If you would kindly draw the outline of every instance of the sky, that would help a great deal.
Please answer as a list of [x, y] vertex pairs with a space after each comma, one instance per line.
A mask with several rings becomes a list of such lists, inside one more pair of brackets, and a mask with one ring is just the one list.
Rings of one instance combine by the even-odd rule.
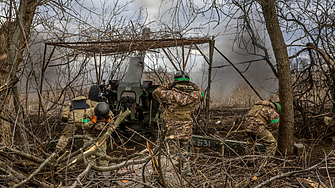
[[[223, 22], [220, 26], [214, 27], [216, 23], [215, 23], [203, 30], [212, 36], [216, 36], [215, 41], [216, 46], [233, 64], [251, 60], [260, 59], [260, 57], [248, 55], [238, 50], [235, 45], [234, 49], [237, 53], [232, 51], [235, 34], [233, 30], [225, 31], [224, 24]], [[262, 60], [251, 64], [247, 71], [243, 74], [254, 87], [260, 90], [260, 95], [264, 97], [277, 91], [278, 87], [277, 81], [270, 68], [264, 60]], [[212, 93], [215, 97], [229, 97], [232, 91], [241, 84], [246, 84], [243, 79], [233, 67], [230, 66], [213, 70], [213, 76]], [[163, 15], [163, 12], [171, 7], [168, 3], [157, 4], [158, 1], [140, 0], [135, 3], [135, 11], [137, 5], [139, 6], [144, 5], [147, 9], [150, 22], [151, 21], [157, 21], [159, 16]], [[203, 83], [203, 78], [198, 76], [203, 74], [201, 72], [204, 64], [207, 64], [202, 57], [198, 55], [197, 58], [197, 66], [193, 68], [190, 74], [193, 78], [192, 79], [199, 84]], [[224, 65], [228, 65], [228, 62], [219, 54], [215, 51], [213, 66]], [[197, 26], [202, 25], [208, 21], [205, 17], [198, 16], [194, 22], [193, 26]], [[266, 45], [269, 49], [271, 60], [274, 64], [275, 59], [271, 50], [271, 43], [267, 41]], [[249, 66], [246, 64], [244, 65], [235, 65], [242, 71], [244, 70]], [[208, 57], [208, 48], [202, 50]], [[200, 5], [202, 1], [194, 1], [199, 5]], [[159, 7], [164, 10], [159, 11]]]
[[[234, 30], [225, 31], [225, 22], [215, 28], [215, 22], [209, 26], [203, 26], [209, 20], [207, 19], [208, 15], [203, 16], [198, 16], [190, 27], [204, 27], [202, 31], [209, 36], [215, 36], [215, 46], [234, 64], [250, 60], [259, 59], [259, 57], [255, 56], [247, 55], [238, 49], [233, 43], [235, 36]], [[135, 15], [141, 12], [140, 7], [146, 10], [146, 14], [142, 14], [143, 20], [152, 30], [156, 30], [161, 22], [168, 24], [171, 18], [167, 16], [166, 11], [172, 8], [168, 1], [137, 0], [133, 3], [129, 4], [126, 10], [119, 15], [125, 18], [136, 18]], [[264, 61], [259, 61], [251, 64], [247, 71], [243, 74], [255, 88], [261, 89], [260, 94], [264, 97], [267, 95], [276, 91], [278, 87], [270, 68]], [[222, 68], [213, 69], [213, 74], [212, 95], [215, 97], [230, 97], [231, 92], [241, 84], [245, 84], [245, 82], [235, 69], [230, 66]], [[194, 49], [191, 54], [198, 54], [192, 56], [195, 67], [193, 67], [190, 73], [192, 81], [200, 85], [205, 89], [207, 81], [206, 82], [202, 76], [204, 71], [206, 72], [208, 68], [207, 64], [201, 55]], [[85, 0], [83, 4], [89, 6], [93, 4], [97, 13], [101, 12], [102, 0], [93, 0], [87, 1]], [[219, 54], [214, 52], [213, 66], [224, 65], [228, 65], [228, 62], [222, 58]], [[57, 75], [54, 69], [50, 68], [47, 71], [48, 78], [54, 79]], [[246, 69], [249, 65], [246, 64], [242, 65], [236, 65], [241, 71]], [[115, 1], [106, 1], [106, 6], [114, 7]], [[208, 48], [205, 44], [201, 50], [208, 56]], [[198, 30], [191, 30], [188, 32], [198, 36]], [[265, 47], [270, 48], [271, 44], [268, 40]], [[193, 1], [199, 5], [203, 2], [200, 0]], [[271, 51], [270, 56], [272, 56], [271, 60], [274, 64], [274, 58]], [[127, 2], [125, 1], [119, 1], [120, 5]], [[84, 13], [86, 10], [78, 10], [78, 12]], [[92, 20], [100, 20], [92, 18]], [[41, 48], [37, 46], [36, 49]], [[61, 26], [60, 22], [58, 25]], [[234, 48], [234, 53], [232, 48]]]

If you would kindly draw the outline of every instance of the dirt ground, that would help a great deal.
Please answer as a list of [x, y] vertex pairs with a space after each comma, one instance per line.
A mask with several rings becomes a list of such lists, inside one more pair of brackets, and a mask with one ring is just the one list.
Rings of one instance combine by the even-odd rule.
[[[163, 167], [164, 165], [163, 174], [170, 186], [175, 187], [185, 186], [190, 187], [253, 187], [271, 179], [291, 171], [297, 171], [312, 167], [313, 165], [320, 164], [320, 169], [315, 172], [315, 170], [301, 174], [296, 178], [278, 178], [279, 180], [267, 183], [268, 187], [300, 187], [301, 183], [307, 187], [311, 184], [319, 185], [328, 183], [328, 185], [334, 184], [335, 171], [325, 171], [325, 165], [324, 160], [326, 155], [335, 149], [335, 147], [330, 134], [327, 138], [320, 136], [313, 138], [301, 138], [295, 137], [295, 143], [302, 143], [305, 147], [304, 151], [298, 155], [291, 156], [279, 155], [269, 158], [259, 154], [251, 155], [247, 154], [242, 150], [196, 147], [194, 148], [191, 163], [193, 175], [190, 177], [185, 177], [177, 173], [179, 167], [176, 161], [164, 152], [160, 154], [161, 157], [160, 161]], [[210, 117], [206, 135], [217, 138], [241, 141], [246, 141], [247, 136], [243, 131], [243, 127], [240, 126], [243, 115], [247, 113], [249, 109], [245, 108], [219, 107], [210, 110]], [[120, 168], [110, 175], [110, 179], [113, 183], [113, 187], [145, 187], [142, 185], [150, 185], [154, 187], [162, 187], [159, 183], [160, 179], [157, 175], [157, 171], [153, 166], [151, 161]], [[110, 165], [117, 165], [125, 159], [127, 160], [141, 151], [147, 149], [146, 142], [138, 142], [124, 138], [120, 133], [114, 134], [112, 138], [108, 140], [108, 147], [107, 154], [112, 158], [117, 159]], [[69, 168], [66, 173], [57, 173], [53, 176], [47, 174], [51, 172], [41, 172], [36, 178], [41, 180], [51, 176], [56, 186], [64, 186], [64, 181], [69, 186], [73, 181], [87, 166], [85, 163]], [[36, 134], [41, 140], [58, 139], [66, 124], [60, 121], [58, 117], [50, 117], [49, 122], [52, 128], [51, 130], [46, 130], [42, 127]], [[94, 176], [88, 176], [80, 181], [86, 187], [103, 187], [104, 177], [100, 172], [96, 172]], [[205, 119], [204, 113], [198, 113], [201, 115], [196, 116], [197, 121], [193, 131], [195, 135], [205, 135]], [[44, 153], [52, 153], [54, 150], [53, 146], [57, 143], [49, 143], [49, 147], [44, 148]], [[79, 139], [72, 147], [72, 152], [80, 148], [82, 144]], [[16, 165], [16, 168], [25, 172], [30, 170], [24, 166]], [[31, 118], [30, 125], [36, 125], [36, 119]], [[155, 149], [155, 140], [152, 138], [151, 149]], [[328, 164], [334, 168], [333, 161]], [[302, 125], [297, 125], [295, 129], [299, 132], [297, 128]], [[0, 180], [6, 184], [6, 180]], [[83, 134], [80, 131], [76, 134]], [[67, 149], [71, 149], [70, 144]], [[274, 132], [275, 137], [278, 134]]]

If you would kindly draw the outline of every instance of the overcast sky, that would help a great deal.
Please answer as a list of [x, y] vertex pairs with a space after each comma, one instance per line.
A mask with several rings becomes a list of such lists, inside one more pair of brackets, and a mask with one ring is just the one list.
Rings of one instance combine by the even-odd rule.
[[[166, 10], [170, 9], [171, 5], [168, 1], [150, 0], [136, 0], [127, 7], [127, 11], [122, 12], [121, 16], [131, 19], [136, 17], [140, 12], [140, 8], [145, 9], [147, 14], [142, 14], [143, 20], [146, 24], [150, 23], [149, 27], [154, 31], [156, 30], [161, 21], [169, 24], [170, 17], [166, 14]], [[233, 40], [235, 36], [234, 30], [225, 31], [224, 23], [214, 28], [215, 24], [214, 22], [212, 25], [204, 27], [202, 31], [205, 35], [216, 36], [215, 41], [216, 47], [230, 59], [232, 63], [238, 63], [250, 60], [259, 59], [259, 57], [255, 56], [246, 55], [242, 53], [237, 53], [232, 51], [232, 48], [237, 49], [233, 44]], [[254, 87], [262, 89], [261, 95], [265, 96], [277, 90], [277, 85], [274, 81], [274, 76], [269, 67], [263, 60], [249, 65], [236, 65], [242, 71], [246, 69], [249, 66], [248, 70], [244, 74], [244, 75]], [[221, 95], [224, 97], [229, 97], [229, 93], [233, 90], [233, 88], [244, 82], [241, 76], [231, 67], [225, 67], [218, 69], [213, 69], [214, 81], [212, 87], [212, 94], [216, 96]], [[192, 80], [198, 84], [203, 82], [201, 75], [202, 75], [203, 64], [207, 64], [198, 52], [193, 51], [193, 54], [199, 54], [191, 58], [197, 64], [192, 70], [190, 74], [192, 76]], [[202, 16], [198, 16], [190, 27], [196, 27], [203, 26], [208, 20], [206, 15]], [[92, 7], [92, 3], [97, 13], [101, 12], [101, 0], [91, 0], [86, 2], [83, 4]], [[214, 53], [214, 66], [221, 65], [228, 65], [228, 62], [221, 57], [218, 53]], [[115, 1], [109, 1], [105, 4], [108, 6], [113, 7]], [[55, 76], [53, 71], [49, 70], [48, 74], [51, 78]], [[204, 47], [203, 52], [208, 56], [208, 48]], [[99, 23], [95, 23], [98, 19], [93, 19], [92, 23], [99, 27]], [[191, 35], [198, 35], [195, 30], [190, 30]], [[274, 63], [274, 57], [270, 48], [270, 55], [272, 57], [271, 61]], [[267, 41], [266, 47], [271, 48], [271, 44]], [[195, 1], [199, 5], [203, 2], [200, 0]], [[119, 5], [121, 5], [126, 1], [119, 1]], [[81, 10], [81, 14], [85, 12], [85, 10]]]

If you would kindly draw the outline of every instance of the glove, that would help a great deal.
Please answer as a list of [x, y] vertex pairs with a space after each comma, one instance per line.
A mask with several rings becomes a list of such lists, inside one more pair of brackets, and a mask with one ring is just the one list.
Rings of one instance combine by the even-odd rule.
[[82, 129], [85, 130], [91, 130], [92, 128], [93, 126], [94, 128], [94, 124], [91, 120], [90, 122], [83, 123], [82, 125]]
[[104, 126], [105, 126], [105, 122], [97, 122], [94, 127], [94, 129], [99, 131], [103, 130]]

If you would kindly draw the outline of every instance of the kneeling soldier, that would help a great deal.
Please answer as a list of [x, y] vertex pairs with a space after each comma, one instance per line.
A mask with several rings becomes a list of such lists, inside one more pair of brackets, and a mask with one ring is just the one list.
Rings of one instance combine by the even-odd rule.
[[277, 140], [273, 137], [272, 133], [268, 130], [268, 126], [272, 126], [272, 129], [277, 130], [279, 126], [279, 115], [281, 112], [281, 107], [279, 103], [274, 103], [270, 101], [260, 101], [255, 103], [255, 104], [248, 113], [246, 118], [244, 121], [244, 127], [245, 131], [249, 137], [248, 142], [248, 147], [251, 147], [257, 141], [265, 146], [267, 155], [275, 155], [277, 147]]
[[[82, 128], [83, 130], [83, 134], [88, 136], [92, 138], [95, 138], [103, 134], [100, 134], [102, 130], [106, 130], [105, 124], [106, 126], [111, 120], [114, 116], [107, 103], [105, 102], [100, 102], [93, 108], [91, 108], [87, 110], [84, 116]], [[100, 150], [104, 152], [105, 153], [97, 152], [95, 155], [101, 158], [102, 157], [107, 154], [106, 153], [107, 145], [106, 141], [99, 146]], [[98, 159], [96, 163], [98, 165], [104, 166], [108, 166], [108, 161], [103, 159]], [[85, 144], [89, 142], [85, 139], [84, 144], [87, 145]], [[91, 160], [95, 157], [93, 156], [92, 155]]]
[[97, 104], [97, 102], [89, 100], [84, 96], [81, 96], [74, 98], [63, 111], [62, 114], [62, 121], [63, 121], [68, 123], [64, 129], [62, 134], [56, 146], [56, 150], [59, 151], [61, 150], [66, 146], [68, 141], [73, 134], [79, 129], [81, 129], [83, 121], [83, 117], [87, 109], [93, 107]]

